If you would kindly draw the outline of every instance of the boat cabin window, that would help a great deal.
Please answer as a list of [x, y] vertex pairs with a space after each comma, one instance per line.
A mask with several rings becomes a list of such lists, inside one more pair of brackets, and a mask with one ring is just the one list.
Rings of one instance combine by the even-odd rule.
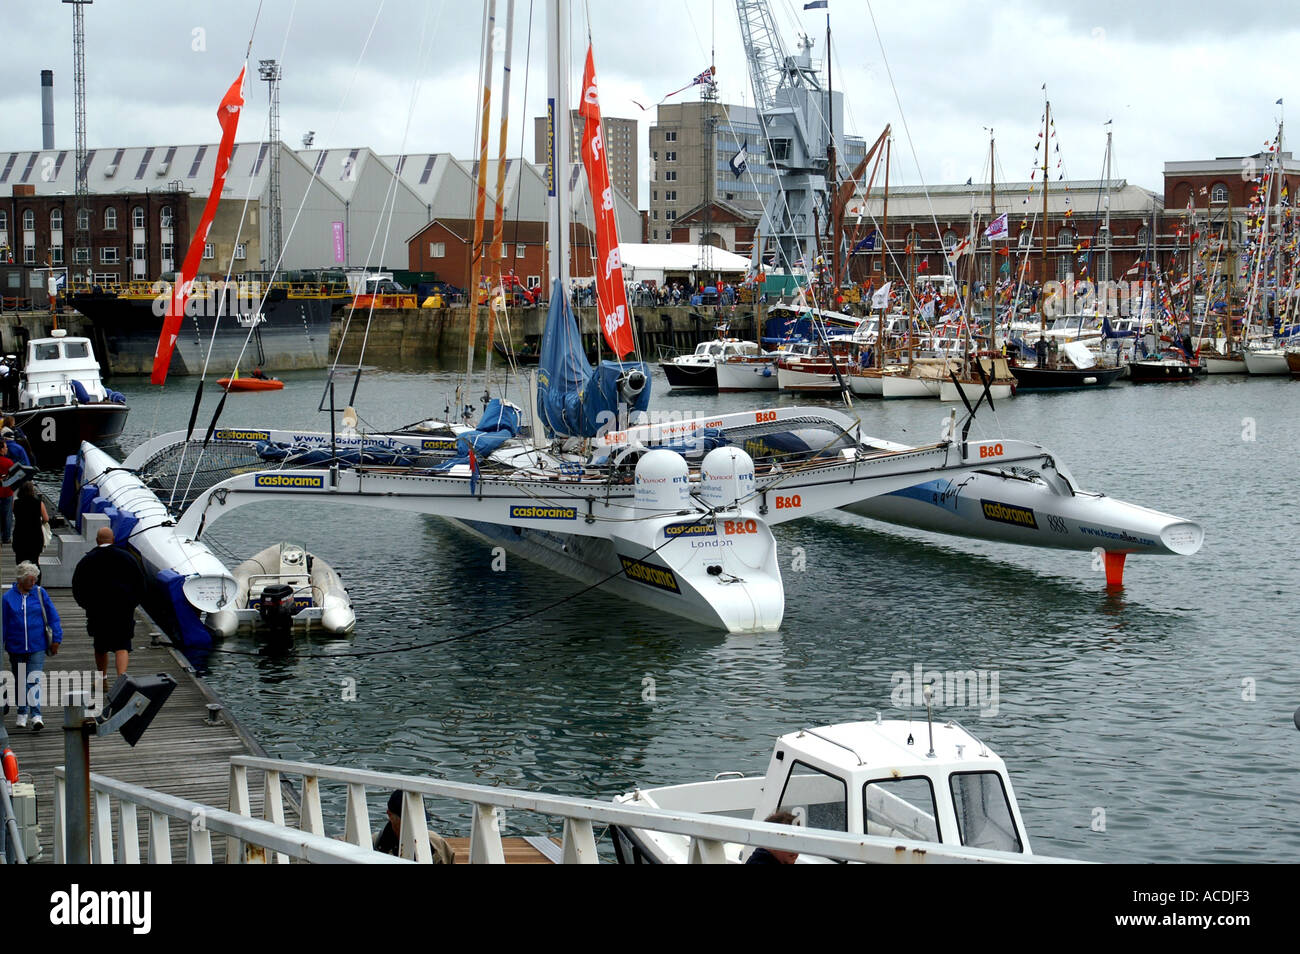
[[995, 772], [974, 772], [970, 773], [955, 773], [949, 777], [961, 842], [964, 846], [1015, 852], [1023, 852], [1021, 839], [1017, 831], [1001, 776]]
[[938, 825], [933, 786], [929, 777], [915, 777], [883, 779], [869, 782], [863, 788], [864, 833], [872, 835], [898, 836], [937, 843], [941, 841]]
[[793, 813], [804, 827], [843, 831], [847, 831], [847, 787], [842, 779], [797, 761], [792, 766], [778, 808]]
[[64, 353], [67, 358], [85, 358], [89, 357], [89, 351], [88, 342], [82, 341], [64, 341]]
[[33, 345], [33, 359], [38, 361], [51, 360], [55, 360], [59, 358], [59, 346], [57, 342], [39, 343]]

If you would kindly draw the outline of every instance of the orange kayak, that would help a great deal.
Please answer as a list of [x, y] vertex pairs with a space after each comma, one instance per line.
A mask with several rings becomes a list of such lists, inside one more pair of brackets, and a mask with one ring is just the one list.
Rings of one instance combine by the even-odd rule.
[[272, 378], [268, 379], [247, 377], [245, 378], [222, 378], [218, 380], [218, 384], [227, 391], [265, 391], [282, 389], [284, 385], [282, 381]]

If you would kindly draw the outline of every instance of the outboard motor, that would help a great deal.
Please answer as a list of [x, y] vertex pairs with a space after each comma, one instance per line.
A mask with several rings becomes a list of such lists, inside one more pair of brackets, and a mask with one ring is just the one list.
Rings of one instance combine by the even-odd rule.
[[621, 401], [629, 406], [633, 405], [648, 383], [645, 375], [640, 369], [632, 369], [621, 374], [618, 379], [617, 385]]
[[264, 587], [261, 594], [258, 611], [262, 621], [268, 632], [268, 641], [277, 647], [285, 647], [290, 643], [294, 611], [293, 589], [289, 584], [275, 583]]

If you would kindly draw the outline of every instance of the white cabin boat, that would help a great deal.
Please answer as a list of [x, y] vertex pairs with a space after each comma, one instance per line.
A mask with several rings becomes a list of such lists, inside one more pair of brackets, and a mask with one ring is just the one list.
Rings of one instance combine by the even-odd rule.
[[[810, 829], [896, 838], [935, 845], [982, 849], [1024, 856], [1032, 851], [1005, 763], [972, 733], [954, 721], [930, 723], [925, 720], [879, 720], [873, 722], [846, 723], [807, 729], [778, 737], [765, 776], [747, 776], [737, 772], [721, 773], [711, 781], [638, 789], [615, 798], [616, 802], [676, 812], [691, 812], [762, 821], [780, 810], [794, 815], [796, 825]], [[618, 859], [625, 863], [687, 863], [691, 851], [687, 836], [617, 827], [613, 829]], [[729, 863], [744, 863], [751, 852], [742, 845], [726, 844], [722, 848]], [[800, 863], [823, 863], [826, 859], [800, 856]]]

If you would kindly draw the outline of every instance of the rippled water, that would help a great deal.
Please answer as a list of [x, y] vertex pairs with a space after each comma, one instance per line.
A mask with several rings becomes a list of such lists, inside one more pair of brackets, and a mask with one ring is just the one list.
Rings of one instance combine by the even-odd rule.
[[[436, 642], [555, 602], [580, 588], [564, 577], [512, 558], [508, 573], [491, 573], [488, 548], [437, 519], [349, 507], [307, 511], [277, 502], [244, 508], [209, 529], [209, 542], [241, 558], [283, 538], [297, 539], [338, 568], [358, 605], [358, 629], [351, 641], [313, 644], [310, 657], [211, 656], [206, 679], [273, 755], [606, 797], [633, 786], [701, 780], [723, 770], [764, 771], [775, 735], [807, 725], [891, 715], [891, 676], [914, 669], [987, 670], [998, 676], [998, 711], [949, 710], [1007, 760], [1036, 853], [1116, 861], [1294, 860], [1300, 847], [1295, 799], [1300, 738], [1290, 718], [1300, 699], [1291, 598], [1297, 579], [1293, 494], [1300, 382], [1217, 377], [1185, 385], [1119, 386], [1095, 393], [1021, 396], [998, 406], [972, 433], [1033, 439], [1058, 452], [1083, 486], [1204, 522], [1206, 546], [1192, 558], [1131, 558], [1122, 594], [1108, 594], [1089, 554], [1026, 549], [890, 528], [841, 513], [777, 527], [788, 596], [784, 627], [768, 636], [727, 636], [594, 593], [485, 635], [363, 660], [319, 656]], [[389, 427], [443, 411], [451, 377], [445, 373], [373, 372], [364, 378], [357, 405], [367, 422]], [[321, 375], [300, 373], [280, 393], [231, 396], [223, 424], [329, 427], [317, 410]], [[934, 440], [947, 411], [936, 402], [857, 403], [866, 433], [906, 441]], [[184, 425], [194, 385], [176, 380], [165, 392], [118, 380], [133, 402], [128, 448], [151, 432]], [[656, 408], [683, 412], [796, 402], [776, 395], [697, 396], [670, 393], [656, 373]], [[463, 812], [434, 807], [444, 830], [466, 830]], [[357, 702], [340, 701], [346, 679], [356, 679]], [[806, 571], [790, 569], [795, 546], [806, 552]], [[654, 681], [654, 702], [643, 700], [647, 677]]]

